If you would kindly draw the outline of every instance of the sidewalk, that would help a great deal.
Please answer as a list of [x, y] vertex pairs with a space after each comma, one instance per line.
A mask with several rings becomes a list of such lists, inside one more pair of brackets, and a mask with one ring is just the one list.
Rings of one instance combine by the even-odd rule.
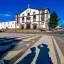
[[[53, 42], [51, 36], [48, 36], [48, 35], [44, 35], [30, 49], [28, 49], [28, 51], [13, 64], [17, 64], [20, 61], [21, 62], [22, 59], [22, 63], [23, 61], [26, 61], [26, 64], [29, 64], [29, 63], [27, 63], [28, 62], [30, 61], [31, 62], [31, 64], [38, 64], [40, 60], [40, 63], [43, 62], [43, 64], [44, 64], [44, 61], [47, 62], [47, 61], [49, 62], [49, 61], [52, 62], [53, 64], [59, 64], [57, 63], [57, 59], [55, 54], [55, 50], [54, 50]], [[29, 55], [31, 56], [29, 57]], [[32, 60], [30, 60], [32, 58]], [[45, 61], [44, 59], [46, 59]], [[43, 44], [45, 44], [43, 45]], [[49, 46], [47, 47], [47, 46]], [[31, 55], [31, 54], [33, 54]], [[44, 56], [44, 55], [46, 55]], [[25, 59], [25, 58], [27, 58]], [[45, 58], [43, 59], [43, 58]], [[48, 58], [50, 58], [48, 59]], [[42, 45], [41, 45], [42, 44]], [[32, 51], [32, 52], [31, 51]], [[42, 57], [43, 56], [43, 57]], [[29, 57], [29, 58], [28, 57]], [[40, 57], [41, 57], [41, 58]], [[26, 60], [27, 60], [27, 61]], [[24, 62], [25, 63], [25, 62]], [[46, 64], [47, 64], [47, 63]]]

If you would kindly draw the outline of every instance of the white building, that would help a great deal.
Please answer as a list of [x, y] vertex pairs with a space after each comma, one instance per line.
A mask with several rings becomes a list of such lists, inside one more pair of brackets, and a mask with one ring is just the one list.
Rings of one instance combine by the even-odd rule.
[[33, 9], [29, 8], [29, 5], [28, 8], [24, 11], [18, 14], [16, 14], [16, 20], [15, 21], [1, 22], [0, 23], [0, 29], [7, 29], [5, 28], [12, 29], [18, 28], [25, 29], [43, 29], [41, 30], [45, 29], [43, 30], [48, 30], [48, 24], [50, 16], [50, 12], [48, 8], [42, 9]]
[[32, 9], [28, 7], [29, 8], [24, 11], [18, 14], [16, 14], [16, 28], [19, 27], [17, 28], [26, 29], [43, 29], [48, 30], [48, 24], [50, 16], [50, 13], [48, 8], [42, 9]]
[[10, 21], [6, 22], [0, 22], [0, 29], [7, 29], [5, 28], [11, 29], [15, 29], [15, 21]]

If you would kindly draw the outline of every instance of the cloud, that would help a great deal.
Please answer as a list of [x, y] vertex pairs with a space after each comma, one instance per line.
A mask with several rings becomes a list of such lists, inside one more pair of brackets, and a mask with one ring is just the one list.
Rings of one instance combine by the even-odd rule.
[[4, 14], [4, 16], [12, 16], [9, 14]]
[[8, 13], [3, 14], [1, 13], [0, 13], [0, 16], [4, 16], [7, 17], [12, 15]]

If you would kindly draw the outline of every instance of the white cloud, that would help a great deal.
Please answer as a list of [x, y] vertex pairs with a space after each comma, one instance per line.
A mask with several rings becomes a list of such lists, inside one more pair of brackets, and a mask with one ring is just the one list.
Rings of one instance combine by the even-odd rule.
[[0, 13], [0, 16], [10, 16], [12, 15], [8, 13], [4, 14]]
[[4, 16], [12, 16], [9, 14], [4, 14]]

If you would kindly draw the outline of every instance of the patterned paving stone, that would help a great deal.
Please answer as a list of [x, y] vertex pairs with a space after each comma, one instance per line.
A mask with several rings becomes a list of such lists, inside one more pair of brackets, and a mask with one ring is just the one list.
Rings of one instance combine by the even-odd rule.
[[[3, 39], [3, 36], [0, 42], [3, 42], [1, 44], [3, 44], [4, 43], [4, 46], [3, 46], [5, 48], [5, 45], [9, 46], [8, 45], [12, 47], [5, 53], [5, 55], [3, 55], [3, 58], [4, 60], [8, 61], [8, 59], [11, 60], [16, 57], [17, 55], [19, 55], [19, 54], [22, 55], [23, 54], [23, 51], [25, 52], [27, 48], [27, 49], [32, 45], [41, 37], [41, 35], [37, 34], [36, 35], [35, 34], [26, 34], [26, 35], [23, 35], [19, 37], [15, 37], [13, 38], [12, 37], [11, 38], [9, 37], [9, 38], [5, 38], [5, 39]], [[15, 60], [13, 61], [14, 62]], [[10, 57], [10, 56], [12, 56]], [[2, 45], [1, 45], [2, 46]], [[23, 50], [23, 51], [22, 50]], [[25, 51], [24, 51], [25, 50]], [[21, 53], [21, 54], [20, 53]]]

